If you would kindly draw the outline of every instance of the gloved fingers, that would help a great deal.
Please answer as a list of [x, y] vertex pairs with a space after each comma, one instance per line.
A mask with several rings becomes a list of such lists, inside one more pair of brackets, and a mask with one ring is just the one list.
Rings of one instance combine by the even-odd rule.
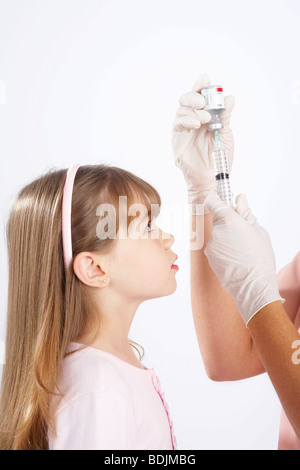
[[184, 115], [186, 116], [176, 116], [176, 117], [173, 123], [173, 130], [179, 132], [180, 132], [186, 129], [187, 130], [196, 130], [200, 128], [202, 124], [209, 122], [207, 121], [211, 119], [210, 115], [208, 120], [206, 115], [202, 115], [197, 118], [192, 116], [188, 116]]
[[180, 132], [184, 131], [185, 130], [195, 130], [200, 128], [201, 124], [199, 120], [199, 119], [189, 116], [178, 116], [180, 117], [176, 117], [173, 123], [173, 131]]
[[[216, 192], [210, 192], [204, 202], [204, 207], [211, 212], [214, 223], [218, 220], [225, 220], [227, 215], [232, 215], [233, 209], [225, 204], [220, 198]], [[245, 194], [241, 193], [236, 198], [236, 208], [233, 210], [246, 221], [252, 224], [256, 223], [257, 221], [256, 217], [252, 213], [248, 206], [247, 198]]]
[[188, 107], [195, 109], [202, 109], [204, 108], [206, 104], [205, 99], [202, 95], [194, 91], [190, 92], [188, 92], [182, 95], [179, 100], [180, 104], [180, 105]]
[[180, 106], [177, 110], [177, 116], [187, 116], [194, 117], [200, 120], [201, 124], [205, 124], [211, 120], [211, 114], [204, 110], [198, 110], [190, 108], [191, 107]]
[[228, 213], [232, 214], [232, 208], [226, 205], [226, 203], [221, 200], [216, 191], [211, 191], [208, 195], [204, 201], [204, 208], [210, 212], [212, 216], [213, 222], [214, 223], [218, 220], [225, 219]]
[[236, 196], [236, 206], [235, 211], [242, 217], [247, 221], [250, 223], [255, 223], [257, 220], [255, 216], [252, 213], [249, 207], [248, 208], [248, 203], [246, 195], [243, 193]]
[[211, 84], [210, 79], [210, 77], [205, 73], [204, 73], [200, 75], [195, 82], [192, 88], [192, 90], [198, 92], [203, 88], [210, 85]]
[[225, 109], [222, 114], [222, 120], [224, 128], [219, 131], [222, 132], [222, 130], [225, 130], [230, 127], [230, 123], [231, 113], [233, 109], [235, 103], [235, 99], [234, 96], [230, 95], [225, 97], [224, 100]]

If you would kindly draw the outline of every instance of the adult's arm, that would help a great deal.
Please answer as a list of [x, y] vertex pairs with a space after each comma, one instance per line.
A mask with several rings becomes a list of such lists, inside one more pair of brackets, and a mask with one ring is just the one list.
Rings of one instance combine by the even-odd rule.
[[294, 325], [289, 318], [281, 301], [275, 301], [265, 306], [255, 315], [251, 319], [248, 324], [249, 331], [253, 339], [256, 349], [277, 393], [286, 414], [299, 440], [300, 438], [300, 335]]
[[[232, 296], [222, 287], [218, 278], [210, 266], [204, 250], [211, 235], [212, 220], [211, 213], [201, 215], [191, 215], [191, 229], [194, 233], [198, 229], [197, 238], [203, 237], [203, 244], [201, 249], [190, 251], [191, 273], [191, 299], [194, 323], [199, 346], [207, 374], [213, 380], [221, 381], [232, 380], [238, 380], [257, 375], [265, 371], [265, 369], [252, 338], [249, 330], [242, 319]], [[300, 251], [292, 261], [279, 272], [277, 277], [281, 296], [286, 299], [284, 306], [286, 314], [298, 330], [300, 323], [300, 315], [297, 316], [298, 308], [300, 304]]]
[[190, 215], [191, 234], [196, 234], [199, 240], [203, 237], [203, 245], [200, 249], [194, 250], [191, 242], [190, 259], [191, 293], [191, 302], [195, 329], [200, 350], [206, 372], [209, 378], [216, 381], [225, 381], [238, 380], [257, 375], [265, 371], [264, 367], [252, 339], [249, 331], [241, 317], [232, 296], [222, 287], [218, 278], [210, 266], [204, 251], [211, 234], [212, 220], [210, 212], [203, 215]]

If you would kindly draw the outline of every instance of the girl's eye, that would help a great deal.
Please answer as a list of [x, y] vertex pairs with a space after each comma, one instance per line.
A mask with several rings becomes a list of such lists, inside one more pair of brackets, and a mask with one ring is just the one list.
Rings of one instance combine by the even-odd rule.
[[[148, 223], [145, 229], [145, 231], [148, 231], [146, 232], [152, 231], [152, 229], [151, 225], [152, 221], [150, 221], [152, 220], [148, 221]], [[149, 228], [151, 230], [146, 230]]]

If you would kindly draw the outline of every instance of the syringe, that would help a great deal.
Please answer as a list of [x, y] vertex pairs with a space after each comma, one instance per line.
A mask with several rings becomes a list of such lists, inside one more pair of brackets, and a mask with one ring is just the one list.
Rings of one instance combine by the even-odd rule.
[[217, 192], [221, 200], [225, 202], [229, 206], [233, 206], [231, 188], [230, 190], [229, 172], [225, 150], [222, 146], [218, 130], [215, 130], [215, 142], [214, 149], [212, 153], [213, 161], [215, 169], [215, 174], [217, 186]]
[[208, 131], [214, 132], [215, 137], [214, 144], [214, 148], [212, 154], [213, 163], [215, 168], [215, 174], [217, 186], [217, 191], [220, 198], [222, 200], [229, 206], [233, 206], [229, 180], [229, 170], [225, 150], [222, 146], [218, 130], [223, 128], [222, 115], [225, 109], [223, 90], [223, 87], [219, 85], [212, 85], [207, 87], [202, 88], [201, 93], [204, 96], [206, 104], [205, 109], [211, 114], [212, 118], [208, 125]]

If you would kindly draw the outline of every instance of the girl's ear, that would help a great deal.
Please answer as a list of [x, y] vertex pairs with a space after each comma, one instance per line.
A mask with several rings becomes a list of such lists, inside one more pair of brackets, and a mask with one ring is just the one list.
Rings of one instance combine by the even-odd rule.
[[[107, 274], [105, 271], [104, 264], [100, 258], [102, 257], [89, 252], [82, 252], [76, 256], [73, 264], [73, 268], [76, 275], [80, 281], [89, 286], [94, 287], [105, 287], [107, 284]], [[101, 262], [101, 267], [99, 266]], [[106, 285], [104, 282], [105, 279]]]

